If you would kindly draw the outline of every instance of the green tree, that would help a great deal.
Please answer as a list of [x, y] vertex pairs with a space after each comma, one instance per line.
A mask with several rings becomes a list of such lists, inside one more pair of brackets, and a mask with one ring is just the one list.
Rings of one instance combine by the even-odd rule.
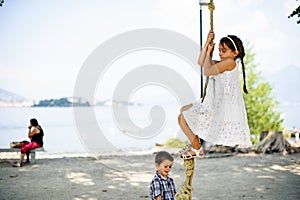
[[[288, 18], [295, 17], [293, 16], [297, 15], [299, 19], [300, 15], [300, 5], [288, 16]], [[300, 20], [299, 21], [298, 19], [297, 24], [300, 24]]]
[[248, 94], [243, 93], [246, 108], [248, 117], [248, 122], [251, 134], [255, 136], [252, 141], [254, 143], [258, 142], [258, 139], [261, 132], [267, 130], [282, 130], [283, 119], [280, 118], [281, 113], [276, 110], [279, 103], [275, 98], [273, 94], [273, 89], [271, 85], [264, 79], [261, 73], [257, 69], [257, 67], [254, 61], [255, 55], [252, 51], [252, 47], [246, 50], [245, 63], [247, 82]]

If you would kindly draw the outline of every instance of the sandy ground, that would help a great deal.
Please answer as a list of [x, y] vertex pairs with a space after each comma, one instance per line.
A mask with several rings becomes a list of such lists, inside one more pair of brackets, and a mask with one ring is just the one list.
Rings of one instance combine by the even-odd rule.
[[[18, 155], [10, 153], [0, 153], [0, 200], [37, 199], [99, 199], [103, 200], [110, 199], [134, 199], [150, 199], [149, 194], [149, 184], [155, 172], [153, 161], [155, 156], [150, 151], [134, 155], [127, 155], [121, 152], [110, 155], [103, 155], [98, 159], [91, 157], [86, 154], [50, 155], [38, 152], [36, 156], [37, 159], [35, 164], [27, 164], [20, 168], [15, 168], [11, 167], [11, 163], [17, 160]], [[195, 171], [193, 183], [193, 199], [218, 200], [216, 199], [229, 200], [238, 200], [242, 199], [249, 200], [265, 199], [272, 200], [293, 200], [300, 199], [300, 154], [286, 155], [277, 154], [267, 155], [240, 154], [235, 156], [216, 158], [196, 159], [195, 164]], [[185, 177], [184, 173], [185, 169], [182, 164], [182, 159], [176, 158], [171, 174], [175, 180], [176, 187], [179, 188]]]

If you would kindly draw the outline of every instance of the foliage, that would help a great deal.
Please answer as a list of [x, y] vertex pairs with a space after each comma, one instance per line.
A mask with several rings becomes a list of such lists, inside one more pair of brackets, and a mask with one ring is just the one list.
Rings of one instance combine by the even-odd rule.
[[176, 138], [170, 138], [170, 140], [169, 138], [165, 144], [165, 146], [173, 148], [182, 148], [186, 146], [187, 144], [187, 142], [184, 142]]
[[275, 110], [279, 103], [274, 97], [273, 93], [273, 89], [271, 85], [262, 77], [261, 73], [257, 71], [257, 67], [254, 61], [255, 54], [252, 52], [252, 48], [249, 48], [245, 57], [245, 62], [246, 74], [247, 82], [248, 94], [243, 94], [248, 117], [248, 122], [251, 134], [252, 134], [252, 142], [257, 143], [258, 139], [261, 132], [267, 130], [282, 130], [283, 119], [281, 119], [281, 113]]
[[2, 7], [4, 3], [4, 0], [0, 0], [0, 7]]
[[[300, 5], [287, 17], [289, 18], [294, 17], [296, 14], [299, 19], [300, 17]], [[300, 24], [300, 20], [299, 21], [298, 19], [297, 24]]]

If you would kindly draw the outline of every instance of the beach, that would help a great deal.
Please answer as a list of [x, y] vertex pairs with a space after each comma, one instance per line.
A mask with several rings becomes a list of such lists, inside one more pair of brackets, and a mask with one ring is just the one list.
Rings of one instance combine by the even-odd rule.
[[[111, 152], [95, 157], [85, 153], [75, 154], [50, 154], [38, 152], [36, 156], [36, 162], [33, 164], [26, 164], [20, 168], [14, 168], [10, 165], [17, 160], [19, 155], [15, 153], [0, 153], [0, 200], [15, 199], [71, 199], [75, 200], [84, 199], [92, 200], [97, 199], [150, 199], [149, 192], [149, 184], [155, 172], [154, 162], [155, 152], [161, 150], [167, 150], [174, 153], [178, 149], [166, 149], [162, 147], [157, 147], [151, 150], [132, 153], [124, 152]], [[210, 158], [199, 159], [195, 159], [195, 169], [193, 183], [193, 199], [204, 199], [208, 200], [225, 199], [235, 200], [244, 199], [295, 200], [300, 198], [300, 158], [299, 154], [282, 155], [282, 154], [261, 155], [250, 153], [252, 154], [240, 154], [229, 156], [210, 156]], [[183, 162], [180, 158], [175, 157], [175, 162], [172, 169], [171, 174], [175, 181], [176, 187], [178, 190], [185, 177]]]

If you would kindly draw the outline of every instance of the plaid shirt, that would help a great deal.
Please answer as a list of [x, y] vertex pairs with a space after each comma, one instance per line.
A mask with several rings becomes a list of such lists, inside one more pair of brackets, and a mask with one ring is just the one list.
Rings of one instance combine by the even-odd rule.
[[156, 173], [151, 182], [150, 187], [150, 195], [152, 200], [155, 200], [156, 197], [160, 195], [161, 195], [162, 199], [163, 200], [173, 200], [176, 193], [177, 193], [174, 182], [172, 178], [168, 176], [168, 178], [167, 179], [163, 178], [156, 170]]

